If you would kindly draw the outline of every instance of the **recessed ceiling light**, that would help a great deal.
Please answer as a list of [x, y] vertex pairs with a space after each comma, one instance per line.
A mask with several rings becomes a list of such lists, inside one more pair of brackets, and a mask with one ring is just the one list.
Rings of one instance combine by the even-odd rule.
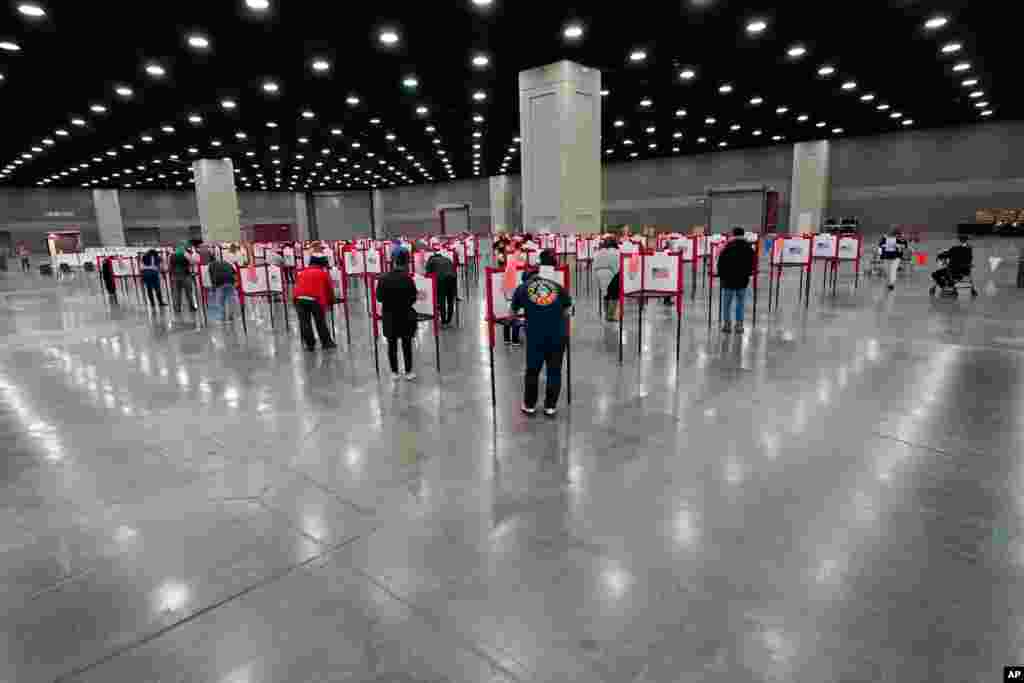
[[399, 39], [398, 33], [392, 29], [384, 29], [378, 36], [380, 43], [390, 46], [398, 43]]
[[651, 134], [655, 133], [656, 131], [656, 127], [654, 126], [648, 126], [645, 130], [646, 133]]
[[722, 141], [717, 145], [722, 148], [723, 148], [728, 146], [728, 142], [724, 141]]
[[613, 124], [614, 127], [622, 127], [626, 124], [623, 120], [619, 119], [614, 121]]
[[985, 95], [984, 91], [978, 90], [970, 93], [969, 97], [973, 99], [984, 97]]
[[738, 124], [734, 124], [730, 126], [730, 130], [734, 132], [741, 130], [741, 126]]
[[314, 112], [310, 110], [306, 110], [301, 113], [302, 118], [307, 119], [307, 120], [312, 119], [316, 116]]
[[235, 135], [236, 139], [243, 140], [247, 139], [247, 134], [243, 132], [240, 131], [235, 133]]
[[133, 91], [130, 87], [124, 86], [119, 86], [115, 88], [115, 93], [119, 96], [127, 98], [133, 96]]
[[342, 130], [338, 128], [334, 128], [331, 130], [331, 134], [335, 136], [339, 136], [342, 135]]
[[479, 102], [487, 99], [487, 94], [482, 91], [473, 92], [472, 99]]
[[71, 124], [79, 127], [83, 127], [86, 125], [86, 121], [84, 119], [75, 117], [77, 118], [75, 118], [71, 119]]
[[44, 138], [41, 143], [47, 146], [52, 146], [56, 144], [55, 140], [51, 138]]
[[797, 117], [798, 122], [805, 122], [809, 120], [809, 116], [806, 114], [802, 114]]
[[718, 121], [713, 117], [707, 117], [705, 120], [705, 124], [708, 125], [713, 125]]
[[623, 139], [623, 144], [627, 146], [631, 146], [634, 144], [633, 140], [629, 139]]
[[566, 26], [563, 32], [564, 37], [571, 40], [575, 40], [581, 38], [583, 34], [583, 27], [578, 24], [571, 24]]
[[629, 56], [630, 61], [635, 62], [641, 62], [647, 59], [647, 52], [641, 49], [636, 49], [631, 52]]
[[648, 98], [644, 99], [640, 101], [640, 106], [645, 108], [649, 108], [653, 105], [653, 101]]
[[210, 43], [209, 39], [204, 36], [196, 34], [188, 36], [187, 41], [190, 47], [198, 49], [205, 49], [209, 47]]
[[760, 129], [755, 129], [752, 133], [753, 136], [758, 137], [762, 135], [764, 132]]
[[754, 106], [758, 106], [762, 104], [764, 102], [763, 98], [759, 97], [754, 97], [749, 100], [749, 103]]
[[961, 85], [964, 87], [974, 87], [979, 83], [979, 79], [975, 78], [970, 78], [962, 81]]
[[425, 127], [425, 132], [428, 133], [433, 133], [436, 131], [436, 127], [433, 125], [429, 125]]
[[268, 9], [270, 4], [269, 0], [246, 0], [246, 4], [250, 9], [263, 11]]
[[766, 30], [767, 26], [767, 22], [762, 19], [754, 19], [747, 23], [746, 28], [747, 33], [752, 34], [759, 34]]
[[722, 94], [728, 94], [733, 92], [733, 86], [727, 83], [720, 86], [718, 92]]
[[984, 108], [988, 107], [990, 103], [987, 101], [983, 101], [975, 103], [976, 108]]
[[473, 121], [476, 123], [481, 123], [485, 120], [483, 116], [478, 114], [473, 116]]
[[802, 45], [796, 45], [788, 49], [787, 55], [792, 58], [798, 58], [806, 55], [807, 51], [806, 47]]
[[417, 87], [419, 84], [418, 80], [415, 76], [409, 75], [404, 78], [402, 82], [403, 87], [412, 89]]
[[266, 127], [271, 128], [277, 128], [278, 124], [276, 122], [270, 121], [266, 123]]
[[910, 126], [914, 124], [914, 120], [912, 119], [905, 119], [900, 123], [905, 126]]
[[269, 147], [270, 151], [275, 151], [275, 152], [280, 150], [280, 145], [275, 145], [277, 144], [273, 145], [272, 145]]
[[860, 100], [864, 102], [870, 102], [876, 99], [876, 95], [868, 93], [870, 94], [865, 94], [860, 97]]
[[23, 3], [18, 5], [17, 10], [23, 15], [33, 18], [39, 18], [45, 16], [46, 14], [45, 10], [39, 5], [32, 3]]
[[171, 126], [164, 126], [160, 129], [165, 133], [166, 133], [170, 134], [175, 132], [175, 129]]
[[941, 48], [942, 53], [947, 54], [952, 54], [961, 51], [963, 47], [962, 43], [956, 42], [948, 43]]
[[842, 89], [846, 91], [851, 91], [857, 89], [857, 83], [854, 81], [847, 81], [842, 84]]
[[268, 93], [279, 93], [280, 87], [277, 82], [271, 81], [265, 81], [262, 85], [263, 90]]
[[875, 108], [879, 111], [886, 111], [890, 109], [890, 105], [883, 103], [884, 104], [880, 104]]
[[166, 74], [166, 70], [161, 65], [154, 63], [150, 63], [145, 66], [145, 70], [148, 75], [155, 77], [162, 77]]
[[832, 65], [826, 65], [819, 68], [817, 72], [819, 76], [827, 77], [835, 74], [836, 70]]
[[935, 30], [943, 27], [948, 24], [948, 18], [944, 16], [935, 16], [928, 19], [925, 23], [925, 28], [931, 30]]
[[223, 99], [220, 103], [223, 109], [229, 110], [233, 110], [237, 107], [237, 103], [232, 99]]
[[776, 108], [776, 114], [781, 115], [782, 115], [788, 112], [789, 108], [785, 106], [781, 106]]
[[895, 119], [902, 118], [902, 113], [898, 112], [893, 112], [890, 114], [890, 118]]
[[421, 106], [423, 105], [417, 107], [415, 111], [419, 115], [423, 116], [428, 114], [429, 113], [429, 109], [425, 106]]
[[90, 111], [98, 114], [105, 113], [108, 109], [104, 106], [99, 104], [95, 104], [90, 106]]
[[694, 70], [689, 68], [682, 70], [679, 74], [679, 78], [683, 80], [691, 80], [695, 78], [696, 74]]
[[989, 117], [990, 116], [994, 114], [993, 110], [989, 109], [990, 110], [985, 110], [981, 112], [981, 116]]
[[0, 41], [0, 50], [8, 51], [13, 52], [20, 51], [21, 47], [17, 43], [10, 41]]
[[844, 129], [840, 127], [836, 127], [838, 128], [833, 128], [831, 132], [834, 134], [842, 134], [844, 131]]
[[678, 118], [682, 118], [687, 116], [687, 112], [686, 110], [681, 108], [676, 110], [675, 115]]
[[954, 65], [953, 70], [955, 72], [963, 72], [971, 69], [971, 64], [968, 62], [961, 62]]
[[610, 90], [606, 89], [602, 89], [599, 94], [603, 97], [606, 97], [610, 95]]
[[202, 117], [196, 114], [188, 115], [188, 121], [194, 124], [198, 124], [202, 123]]
[[355, 106], [360, 104], [360, 99], [353, 95], [351, 95], [346, 98], [346, 103], [351, 106]]

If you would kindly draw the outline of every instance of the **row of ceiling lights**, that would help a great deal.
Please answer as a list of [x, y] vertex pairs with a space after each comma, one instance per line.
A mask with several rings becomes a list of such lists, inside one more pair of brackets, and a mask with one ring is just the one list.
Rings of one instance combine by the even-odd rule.
[[[991, 103], [987, 99], [987, 94], [981, 87], [979, 78], [969, 74], [973, 69], [971, 62], [961, 57], [964, 47], [962, 41], [953, 40], [942, 45], [940, 51], [942, 55], [955, 56], [959, 59], [951, 67], [952, 73], [958, 77], [966, 76], [959, 85], [970, 90], [968, 98], [973, 101], [973, 105], [982, 117], [990, 117], [995, 113]], [[924, 25], [927, 31], [936, 31], [946, 28], [949, 24], [949, 18], [940, 14], [928, 19]]]

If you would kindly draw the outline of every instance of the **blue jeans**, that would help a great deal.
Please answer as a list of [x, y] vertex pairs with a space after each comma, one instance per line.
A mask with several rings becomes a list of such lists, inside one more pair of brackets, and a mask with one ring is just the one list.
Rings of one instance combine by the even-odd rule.
[[724, 322], [732, 322], [731, 309], [735, 301], [735, 322], [742, 323], [744, 319], [744, 309], [748, 288], [734, 289], [722, 288], [722, 308], [721, 315]]
[[211, 320], [218, 321], [229, 319], [233, 317], [233, 308], [238, 306], [237, 292], [234, 285], [224, 285], [211, 290], [210, 294], [208, 315]]

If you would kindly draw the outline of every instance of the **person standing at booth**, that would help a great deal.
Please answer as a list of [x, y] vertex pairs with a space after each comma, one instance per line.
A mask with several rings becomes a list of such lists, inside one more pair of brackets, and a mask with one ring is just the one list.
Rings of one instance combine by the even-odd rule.
[[[727, 334], [735, 331], [736, 334], [743, 334], [744, 310], [750, 278], [754, 270], [756, 254], [753, 247], [745, 237], [745, 229], [736, 226], [732, 231], [733, 237], [723, 248], [719, 257], [717, 269], [722, 293], [722, 313], [723, 321], [722, 332]], [[735, 319], [735, 328], [732, 327]]]
[[[592, 268], [597, 281], [599, 295], [603, 297], [605, 320], [610, 322], [618, 320], [618, 282], [614, 280], [620, 270], [620, 253], [618, 244], [612, 237], [603, 241], [600, 247], [594, 254]], [[617, 286], [612, 288], [613, 280]]]
[[[304, 347], [309, 351], [315, 351], [318, 336], [324, 351], [337, 348], [326, 325], [326, 311], [334, 302], [333, 287], [327, 269], [327, 258], [322, 259], [311, 259], [311, 266], [304, 269], [298, 274], [294, 288], [293, 297], [299, 323], [300, 333]], [[314, 321], [317, 336], [314, 335]]]
[[110, 298], [113, 303], [117, 303], [117, 297], [116, 282], [113, 265], [113, 257], [108, 256], [102, 260], [101, 269], [102, 280]]
[[437, 278], [438, 294], [442, 326], [447, 327], [451, 325], [454, 316], [455, 302], [458, 290], [456, 269], [452, 261], [442, 253], [439, 245], [426, 263], [425, 270], [427, 275], [436, 274]]
[[234, 266], [222, 256], [210, 265], [210, 278], [213, 288], [210, 295], [209, 318], [214, 321], [225, 322], [233, 320], [234, 316], [234, 309], [237, 305], [236, 274]]
[[[409, 272], [409, 252], [402, 250], [394, 255], [392, 270], [378, 278], [376, 297], [381, 307], [383, 334], [387, 341], [387, 348], [390, 367], [395, 379], [403, 377], [408, 381], [413, 381], [417, 377], [412, 368], [412, 342], [417, 326], [417, 318], [414, 306], [417, 300], [417, 290]], [[405, 371], [404, 375], [399, 372], [398, 359], [398, 347], [401, 343]]]
[[197, 308], [193, 299], [193, 277], [192, 264], [186, 252], [186, 243], [180, 243], [171, 257], [169, 264], [169, 270], [172, 292], [172, 300], [174, 311], [180, 313], [182, 306], [182, 298], [186, 299], [191, 311], [195, 312]]
[[20, 243], [17, 249], [18, 256], [20, 257], [21, 267], [23, 272], [30, 272], [31, 268], [30, 261], [30, 253], [26, 244]]
[[[539, 394], [539, 376], [542, 368], [546, 366], [546, 390], [544, 406], [544, 415], [555, 416], [561, 388], [561, 364], [568, 336], [569, 314], [572, 304], [572, 298], [559, 283], [545, 277], [538, 272], [530, 277], [516, 289], [511, 302], [511, 312], [525, 311], [527, 331], [527, 346], [524, 397], [521, 409], [526, 415], [534, 415]], [[557, 260], [553, 251], [544, 249], [539, 258], [541, 268], [555, 266]]]
[[162, 297], [162, 290], [160, 282], [160, 274], [161, 258], [158, 251], [154, 249], [150, 249], [143, 255], [141, 268], [143, 281], [146, 291], [150, 306], [155, 308], [158, 301], [160, 307], [167, 307]]

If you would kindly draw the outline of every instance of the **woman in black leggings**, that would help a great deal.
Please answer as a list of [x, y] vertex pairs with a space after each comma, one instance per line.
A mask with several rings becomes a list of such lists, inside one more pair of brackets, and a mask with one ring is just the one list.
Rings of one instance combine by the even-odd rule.
[[[387, 340], [388, 354], [391, 369], [396, 379], [403, 376], [408, 381], [416, 380], [416, 375], [412, 369], [412, 342], [417, 326], [417, 318], [414, 308], [417, 298], [417, 290], [409, 272], [409, 254], [404, 250], [398, 252], [394, 258], [394, 269], [379, 278], [376, 295], [381, 307], [383, 334]], [[404, 358], [405, 375], [399, 373], [398, 360], [398, 345], [400, 341]]]

